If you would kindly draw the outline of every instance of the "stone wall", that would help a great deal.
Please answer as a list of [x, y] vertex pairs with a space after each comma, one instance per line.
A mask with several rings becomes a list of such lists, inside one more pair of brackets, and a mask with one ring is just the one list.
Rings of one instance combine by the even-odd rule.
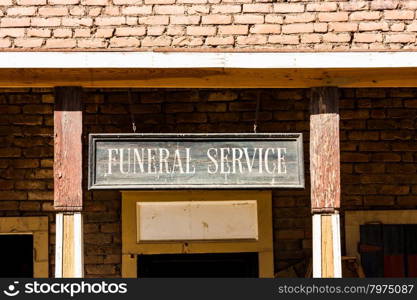
[[[135, 120], [139, 132], [252, 132], [255, 114], [257, 96], [261, 98], [258, 126], [258, 132], [302, 132], [304, 136], [304, 149], [307, 185], [305, 190], [275, 190], [273, 194], [274, 218], [275, 262], [278, 270], [311, 257], [311, 224], [309, 196], [308, 117], [308, 89], [303, 89], [219, 90], [191, 89], [132, 89], [133, 103], [129, 105], [127, 90], [115, 89], [98, 90], [86, 89], [85, 93], [84, 136], [94, 132], [131, 132], [131, 112]], [[417, 133], [417, 89], [341, 89], [341, 103], [342, 212], [346, 209], [396, 209], [417, 207]], [[0, 216], [48, 215], [50, 219], [50, 274], [53, 275], [54, 245], [53, 180], [52, 176], [53, 158], [53, 91], [48, 89], [1, 89], [0, 97]], [[119, 277], [121, 272], [120, 193], [116, 191], [85, 191], [85, 270], [88, 277]], [[87, 146], [83, 151], [87, 161]]]
[[143, 49], [147, 50], [162, 47], [185, 48], [262, 48], [303, 50], [307, 49], [324, 50], [374, 49], [416, 49], [417, 22], [416, 17], [417, 1], [409, 0], [375, 0], [369, 1], [351, 0], [161, 0], [0, 0], [0, 48], [9, 49]]

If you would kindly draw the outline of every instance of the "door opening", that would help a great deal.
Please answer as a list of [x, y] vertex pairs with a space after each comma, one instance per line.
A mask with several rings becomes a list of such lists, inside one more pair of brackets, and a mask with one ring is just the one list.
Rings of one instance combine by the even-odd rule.
[[33, 269], [33, 235], [29, 234], [8, 234], [4, 235], [0, 235], [0, 244], [4, 246], [0, 248], [0, 277], [3, 278], [31, 278], [34, 276]]
[[417, 224], [366, 224], [360, 226], [360, 241], [359, 250], [361, 254], [361, 262], [367, 277], [417, 277]]
[[220, 253], [186, 254], [167, 254], [145, 255], [138, 255], [137, 262], [137, 273], [139, 278], [164, 278], [233, 278], [254, 278], [259, 277], [258, 253], [254, 252], [248, 253]]

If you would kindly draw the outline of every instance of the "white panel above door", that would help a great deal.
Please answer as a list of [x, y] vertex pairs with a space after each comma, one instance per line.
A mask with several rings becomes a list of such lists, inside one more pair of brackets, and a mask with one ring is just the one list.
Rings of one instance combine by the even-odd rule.
[[137, 242], [162, 241], [208, 240], [258, 240], [257, 200], [241, 200], [239, 201], [186, 201], [164, 202], [137, 202]]

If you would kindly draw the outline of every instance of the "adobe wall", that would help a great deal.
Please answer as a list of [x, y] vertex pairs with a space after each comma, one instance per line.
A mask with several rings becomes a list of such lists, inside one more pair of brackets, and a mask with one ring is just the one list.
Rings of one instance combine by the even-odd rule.
[[409, 0], [374, 0], [370, 1], [352, 0], [333, 0], [326, 1], [312, 0], [120, 0], [0, 0], [0, 49], [51, 49], [60, 50], [64, 49], [81, 50], [91, 49], [148, 50], [162, 47], [177, 48], [234, 48], [245, 49], [268, 48], [280, 50], [321, 50], [325, 51], [359, 49], [416, 49], [417, 22], [416, 17], [417, 1]]

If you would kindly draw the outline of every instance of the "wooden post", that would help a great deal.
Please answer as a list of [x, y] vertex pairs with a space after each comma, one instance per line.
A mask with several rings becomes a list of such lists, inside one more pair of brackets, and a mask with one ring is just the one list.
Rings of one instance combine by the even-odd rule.
[[55, 277], [59, 278], [64, 277], [83, 277], [83, 245], [82, 216], [81, 212], [83, 205], [82, 176], [82, 91], [81, 87], [55, 87], [55, 94], [54, 127], [54, 207], [57, 212], [56, 219], [56, 254]]
[[334, 87], [320, 87], [311, 89], [310, 108], [310, 165], [311, 187], [311, 205], [313, 216], [313, 277], [341, 277], [340, 227], [339, 222], [340, 194], [340, 152], [339, 129], [339, 100], [338, 89]]

